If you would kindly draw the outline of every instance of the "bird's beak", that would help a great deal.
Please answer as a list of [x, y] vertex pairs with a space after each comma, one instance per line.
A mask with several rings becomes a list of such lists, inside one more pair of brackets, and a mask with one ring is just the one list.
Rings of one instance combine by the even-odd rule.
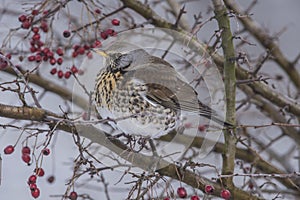
[[98, 54], [106, 58], [106, 57], [110, 56], [103, 50], [97, 49], [93, 49], [91, 50]]

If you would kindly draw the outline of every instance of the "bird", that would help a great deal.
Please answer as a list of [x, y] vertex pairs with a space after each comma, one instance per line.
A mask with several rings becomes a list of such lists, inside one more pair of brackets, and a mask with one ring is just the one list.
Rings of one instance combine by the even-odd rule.
[[110, 126], [127, 134], [130, 134], [153, 138], [157, 138], [167, 134], [180, 126], [183, 113], [198, 115], [208, 118], [223, 126], [232, 127], [230, 123], [221, 120], [217, 112], [201, 102], [198, 98], [197, 93], [194, 89], [175, 69], [170, 63], [161, 58], [152, 55], [142, 48], [136, 48], [128, 50], [121, 50], [117, 47], [106, 50], [98, 49], [92, 49], [106, 60], [103, 69], [101, 69], [96, 78], [94, 92], [94, 98], [98, 112], [103, 119], [109, 119]]

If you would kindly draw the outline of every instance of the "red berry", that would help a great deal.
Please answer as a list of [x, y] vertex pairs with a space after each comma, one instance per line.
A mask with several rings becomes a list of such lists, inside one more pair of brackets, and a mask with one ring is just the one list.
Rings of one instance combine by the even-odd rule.
[[30, 47], [30, 52], [32, 52], [33, 53], [37, 51], [37, 50], [38, 49], [33, 46]]
[[52, 175], [53, 176], [49, 176], [47, 180], [49, 183], [53, 183], [55, 181], [55, 177]]
[[50, 153], [50, 149], [48, 148], [46, 148], [42, 150], [43, 155], [48, 156]]
[[71, 71], [66, 71], [68, 72], [65, 72], [64, 76], [66, 79], [70, 78], [71, 74]]
[[23, 154], [22, 156], [22, 160], [26, 163], [28, 164], [29, 162], [30, 164], [31, 158], [29, 154]]
[[101, 46], [101, 41], [97, 40], [95, 40], [92, 46], [92, 48], [99, 47]]
[[225, 199], [228, 200], [226, 199], [230, 199], [231, 194], [229, 190], [225, 189], [224, 188], [221, 192], [220, 196]]
[[162, 200], [170, 200], [170, 198], [168, 197], [166, 197]]
[[26, 21], [27, 19], [26, 15], [20, 15], [18, 18], [19, 21], [22, 22]]
[[37, 198], [40, 196], [40, 190], [37, 188], [35, 188], [31, 193], [32, 197]]
[[59, 70], [58, 73], [58, 78], [62, 78], [64, 75], [64, 74], [62, 70]]
[[37, 33], [33, 35], [32, 38], [32, 39], [36, 41], [40, 40], [40, 34]]
[[56, 52], [59, 56], [63, 56], [64, 54], [63, 49], [62, 48], [58, 48], [56, 51]]
[[8, 53], [8, 55], [7, 53], [5, 57], [9, 59], [11, 59], [11, 57], [12, 57], [10, 53]]
[[49, 62], [51, 65], [55, 65], [56, 63], [56, 59], [55, 58], [51, 58]]
[[42, 60], [42, 56], [40, 55], [36, 55], [35, 59], [37, 63], [38, 62], [41, 62]]
[[111, 22], [113, 25], [118, 26], [120, 25], [120, 21], [117, 19], [113, 19]]
[[91, 47], [88, 45], [86, 44], [83, 46], [85, 50], [89, 50]]
[[72, 191], [69, 196], [69, 199], [73, 200], [77, 200], [78, 195], [77, 194], [75, 191]]
[[78, 56], [78, 52], [74, 51], [73, 53], [72, 51], [72, 57], [75, 58]]
[[32, 27], [32, 30], [31, 28], [32, 32], [37, 33], [39, 32], [39, 28], [37, 27]]
[[86, 52], [88, 53], [86, 54], [88, 58], [88, 59], [92, 59], [93, 57], [93, 55], [91, 51], [88, 51], [90, 52]]
[[10, 145], [9, 144], [6, 148], [5, 146], [4, 153], [5, 154], [12, 154], [14, 151], [14, 146]]
[[214, 189], [215, 188], [211, 185], [206, 185], [205, 187], [205, 191], [208, 195], [209, 194], [213, 193]]
[[71, 68], [71, 72], [74, 73], [74, 74], [78, 72], [78, 71], [77, 67], [73, 65]]
[[43, 13], [44, 16], [48, 14], [49, 12], [49, 10], [44, 10]]
[[83, 47], [79, 47], [76, 51], [77, 53], [83, 55], [85, 52], [85, 48]]
[[94, 12], [97, 14], [100, 14], [101, 12], [101, 10], [97, 8], [97, 10], [96, 8]]
[[54, 57], [54, 53], [53, 52], [49, 50], [46, 55], [48, 56], [46, 57], [53, 58]]
[[23, 22], [22, 23], [21, 27], [24, 29], [29, 29], [31, 25], [31, 22], [27, 20]]
[[200, 200], [200, 197], [196, 195], [192, 196], [191, 196], [190, 200]]
[[43, 168], [37, 168], [33, 171], [37, 174], [36, 175], [41, 177], [44, 176], [45, 172], [44, 172]]
[[115, 31], [112, 29], [107, 29], [106, 31], [106, 35], [107, 34], [111, 36], [114, 36], [115, 35]]
[[60, 66], [63, 62], [63, 59], [62, 58], [58, 58], [57, 61], [57, 62]]
[[66, 30], [63, 32], [63, 36], [66, 38], [70, 37], [71, 34], [70, 31]]
[[180, 187], [177, 189], [177, 193], [180, 198], [184, 198], [187, 197], [187, 193], [185, 188], [184, 187]]
[[30, 190], [33, 191], [34, 191], [37, 187], [36, 183], [33, 183], [29, 185]]
[[48, 25], [46, 21], [42, 21], [40, 27], [44, 32], [48, 32]]
[[36, 175], [31, 175], [28, 179], [28, 184], [31, 184], [36, 183], [37, 177]]
[[198, 129], [200, 132], [204, 132], [206, 128], [206, 126], [204, 125], [200, 125], [199, 124]]
[[35, 61], [35, 57], [36, 56], [32, 55], [28, 57], [28, 61], [33, 62], [31, 61]]
[[39, 13], [39, 11], [37, 10], [32, 10], [31, 14], [34, 15], [38, 15]]
[[52, 75], [56, 74], [57, 73], [57, 69], [56, 68], [52, 68], [50, 72]]
[[108, 38], [108, 34], [105, 32], [101, 32], [100, 35], [102, 39], [107, 39]]
[[30, 148], [27, 146], [26, 146], [22, 148], [22, 154], [30, 154]]

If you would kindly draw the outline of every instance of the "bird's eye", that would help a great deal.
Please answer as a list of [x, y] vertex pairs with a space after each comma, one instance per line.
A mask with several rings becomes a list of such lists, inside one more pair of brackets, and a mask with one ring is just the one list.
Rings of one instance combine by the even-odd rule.
[[132, 55], [126, 54], [120, 54], [115, 58], [114, 63], [116, 68], [120, 70], [123, 70], [129, 66], [132, 62]]

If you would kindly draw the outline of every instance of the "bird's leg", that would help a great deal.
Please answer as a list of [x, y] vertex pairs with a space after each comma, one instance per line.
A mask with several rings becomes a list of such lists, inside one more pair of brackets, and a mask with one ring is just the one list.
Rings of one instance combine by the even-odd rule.
[[154, 140], [150, 138], [149, 141], [150, 146], [152, 150], [152, 152], [154, 157], [158, 157], [158, 155], [155, 145], [153, 141]]

